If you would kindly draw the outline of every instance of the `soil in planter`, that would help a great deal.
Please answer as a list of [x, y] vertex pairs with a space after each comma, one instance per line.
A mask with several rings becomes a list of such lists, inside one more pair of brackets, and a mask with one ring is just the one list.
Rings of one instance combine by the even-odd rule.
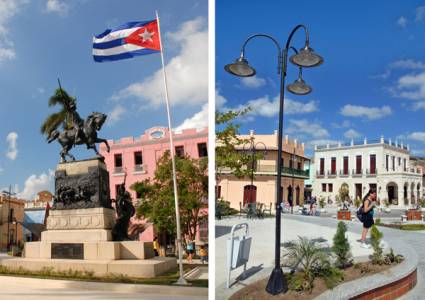
[[[313, 299], [322, 293], [328, 290], [323, 279], [318, 277], [314, 281], [311, 293], [307, 292], [289, 291], [285, 294], [273, 295], [268, 294], [265, 290], [268, 281], [268, 277], [259, 281], [253, 283], [240, 290], [230, 297], [229, 300], [263, 300], [267, 299], [286, 300], [306, 300]], [[360, 272], [360, 268], [349, 267], [343, 271], [344, 277], [344, 281], [340, 282], [340, 284], [346, 282], [387, 270], [395, 265], [374, 265], [369, 262], [358, 264], [367, 268], [369, 272], [363, 273]]]

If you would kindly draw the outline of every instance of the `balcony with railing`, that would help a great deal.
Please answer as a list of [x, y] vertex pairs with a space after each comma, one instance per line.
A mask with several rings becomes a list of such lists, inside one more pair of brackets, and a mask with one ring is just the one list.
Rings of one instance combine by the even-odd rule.
[[376, 168], [374, 169], [366, 169], [366, 176], [369, 177], [376, 177], [377, 175], [377, 170]]
[[287, 175], [299, 177], [305, 178], [309, 178], [309, 170], [304, 170], [292, 168], [286, 167], [282, 167], [282, 173], [284, 176]]
[[136, 173], [146, 173], [147, 171], [147, 166], [144, 164], [138, 164], [140, 165], [135, 165], [134, 168], [133, 172]]
[[383, 137], [379, 138], [381, 139], [366, 139], [366, 138], [362, 140], [352, 140], [349, 142], [340, 142], [336, 144], [332, 144], [318, 145], [315, 146], [315, 150], [335, 149], [349, 147], [367, 145], [376, 145], [383, 144], [398, 148], [400, 149], [409, 151], [410, 149], [409, 145], [404, 145], [403, 143], [399, 143], [396, 139], [396, 141], [392, 141], [391, 139], [386, 139]]
[[344, 170], [339, 170], [339, 177], [348, 177], [350, 176], [349, 171], [348, 169]]
[[324, 178], [325, 177], [325, 173], [323, 172], [316, 171], [316, 178]]
[[352, 169], [352, 177], [362, 177], [363, 173], [363, 169]]
[[[292, 177], [304, 179], [308, 179], [310, 176], [310, 171], [309, 169], [305, 170], [292, 168], [288, 167], [282, 167], [282, 176], [287, 177]], [[271, 164], [264, 164], [258, 163], [255, 169], [254, 174], [255, 175], [275, 175], [277, 174], [276, 165], [275, 163]], [[229, 174], [233, 171], [229, 168], [223, 168], [217, 171], [221, 174]], [[246, 167], [241, 168], [246, 170]]]
[[330, 178], [336, 178], [337, 176], [337, 172], [335, 171], [333, 172], [328, 170], [327, 173], [327, 177]]
[[124, 174], [124, 170], [122, 166], [120, 167], [114, 167], [113, 174]]

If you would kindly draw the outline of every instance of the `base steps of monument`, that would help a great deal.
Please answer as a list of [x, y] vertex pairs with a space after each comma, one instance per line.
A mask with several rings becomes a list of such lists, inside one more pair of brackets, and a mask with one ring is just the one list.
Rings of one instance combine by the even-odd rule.
[[39, 271], [47, 268], [51, 268], [56, 271], [66, 271], [70, 270], [77, 271], [84, 271], [93, 272], [93, 274], [97, 276], [118, 275], [122, 275], [131, 277], [152, 278], [177, 268], [177, 262], [176, 258], [168, 257], [154, 257], [154, 258], [139, 260], [87, 260], [65, 259], [51, 259], [29, 258], [0, 258], [0, 265], [12, 268], [21, 268], [32, 271]]

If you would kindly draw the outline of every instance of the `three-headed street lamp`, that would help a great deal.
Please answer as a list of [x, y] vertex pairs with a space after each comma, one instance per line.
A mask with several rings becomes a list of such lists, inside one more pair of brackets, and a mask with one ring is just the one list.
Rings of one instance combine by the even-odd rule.
[[[233, 63], [225, 66], [225, 70], [231, 74], [240, 77], [250, 77], [256, 74], [255, 69], [249, 65], [245, 57], [245, 48], [248, 42], [253, 39], [259, 37], [263, 37], [273, 41], [277, 48], [278, 52], [278, 74], [280, 74], [280, 95], [278, 137], [278, 153], [276, 161], [277, 174], [276, 179], [276, 218], [275, 241], [275, 265], [268, 282], [266, 289], [267, 292], [274, 295], [288, 291], [288, 286], [281, 267], [280, 262], [281, 226], [281, 183], [282, 169], [280, 166], [282, 155], [282, 139], [283, 125], [284, 97], [285, 81], [287, 68], [288, 52], [291, 49], [296, 53], [289, 58], [291, 63], [299, 67], [298, 79], [293, 83], [286, 86], [286, 89], [290, 92], [297, 95], [305, 95], [311, 92], [312, 88], [306, 84], [302, 77], [302, 67], [306, 68], [318, 66], [323, 63], [323, 58], [315, 53], [309, 44], [309, 32], [306, 26], [301, 24], [296, 26], [291, 32], [286, 42], [285, 48], [282, 50], [280, 45], [274, 37], [264, 34], [256, 34], [247, 38], [243, 44], [239, 58]], [[305, 46], [298, 51], [290, 45], [292, 38], [296, 31], [301, 28], [305, 31]]]
[[[267, 154], [267, 150], [266, 146], [263, 142], [259, 142], [255, 143], [256, 142], [252, 139], [251, 138], [250, 143], [246, 144], [243, 145], [243, 151], [251, 156], [251, 174], [250, 197], [249, 202], [251, 203], [255, 202], [253, 200], [253, 192], [254, 194], [253, 186], [254, 174], [256, 167], [255, 169], [255, 164], [257, 160], [257, 155], [258, 145], [262, 145], [263, 154], [264, 156]], [[249, 145], [249, 147], [245, 148], [246, 145]]]

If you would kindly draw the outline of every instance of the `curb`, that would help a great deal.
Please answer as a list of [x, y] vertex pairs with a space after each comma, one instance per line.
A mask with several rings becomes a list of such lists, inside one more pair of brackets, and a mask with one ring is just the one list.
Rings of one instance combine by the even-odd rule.
[[404, 255], [405, 259], [402, 263], [382, 273], [378, 273], [341, 284], [336, 287], [332, 290], [328, 290], [314, 299], [321, 300], [331, 300], [336, 299], [340, 300], [351, 299], [366, 293], [397, 282], [407, 277], [413, 273], [416, 272], [419, 260], [418, 256], [415, 251], [412, 250], [404, 245], [394, 245], [394, 249], [395, 253]]

